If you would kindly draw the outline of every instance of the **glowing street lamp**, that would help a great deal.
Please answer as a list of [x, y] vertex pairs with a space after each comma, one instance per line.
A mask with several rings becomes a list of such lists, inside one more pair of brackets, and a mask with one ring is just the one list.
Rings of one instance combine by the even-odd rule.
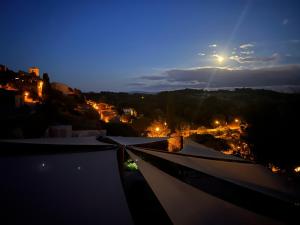
[[238, 123], [239, 121], [240, 120], [236, 118], [234, 121], [234, 122]]
[[167, 125], [164, 125], [165, 122], [163, 121], [154, 120], [146, 129], [147, 135], [149, 137], [167, 137], [170, 132]]
[[220, 123], [217, 119], [214, 123], [217, 125], [221, 124]]

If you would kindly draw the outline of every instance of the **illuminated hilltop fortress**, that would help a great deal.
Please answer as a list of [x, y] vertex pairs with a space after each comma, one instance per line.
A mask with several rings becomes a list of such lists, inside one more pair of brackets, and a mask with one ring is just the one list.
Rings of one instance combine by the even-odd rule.
[[31, 74], [33, 74], [38, 77], [39, 77], [39, 68], [37, 67], [31, 67], [28, 69], [28, 73]]
[[5, 91], [15, 92], [17, 95], [21, 95], [24, 103], [36, 103], [41, 101], [43, 97], [43, 92], [44, 82], [42, 78], [40, 78], [40, 69], [37, 67], [32, 67], [28, 68], [28, 72], [22, 71], [15, 72], [9, 69], [4, 65], [0, 65], [0, 89], [3, 89]]

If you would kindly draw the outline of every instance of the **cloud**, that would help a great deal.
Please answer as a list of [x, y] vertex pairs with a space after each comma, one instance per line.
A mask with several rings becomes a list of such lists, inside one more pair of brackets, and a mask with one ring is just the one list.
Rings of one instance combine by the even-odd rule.
[[287, 25], [289, 22], [290, 21], [286, 18], [282, 21], [282, 25]]
[[243, 61], [243, 57], [241, 57], [237, 55], [232, 55], [234, 56], [230, 56], [229, 59], [235, 61], [239, 63], [243, 63], [242, 59]]
[[252, 50], [250, 51], [241, 51], [240, 53], [245, 55], [249, 55], [254, 54], [254, 51]]
[[246, 49], [254, 47], [254, 45], [249, 43], [245, 44], [240, 45], [241, 50], [242, 49]]
[[206, 54], [201, 52], [197, 54], [200, 56], [205, 56]]
[[150, 75], [148, 76], [143, 76], [139, 77], [142, 79], [149, 80], [161, 80], [165, 79], [165, 76], [159, 75], [152, 75], [154, 76]]
[[128, 86], [137, 86], [138, 87], [145, 86], [145, 83], [139, 82], [131, 82], [133, 83], [128, 83]]
[[279, 58], [279, 54], [278, 53], [274, 53], [274, 54], [268, 57], [246, 57], [241, 60], [244, 62], [268, 62], [277, 60]]
[[265, 57], [253, 56], [249, 56], [243, 57], [238, 55], [230, 56], [229, 59], [233, 60], [239, 63], [246, 63], [263, 62], [270, 62], [278, 60], [280, 56], [278, 53], [274, 53], [273, 55]]
[[212, 44], [208, 46], [211, 48], [216, 48], [217, 46], [217, 44]]
[[212, 56], [216, 58], [220, 63], [224, 61], [224, 57], [218, 54], [213, 54]]
[[300, 40], [296, 39], [292, 39], [292, 40], [287, 41], [294, 44], [296, 44], [300, 43]]
[[187, 88], [204, 88], [208, 86], [212, 88], [233, 87], [249, 87], [270, 86], [293, 85], [300, 85], [300, 65], [289, 65], [257, 69], [241, 69], [215, 68], [209, 67], [193, 69], [177, 69], [169, 70], [164, 72], [164, 79], [158, 81], [151, 78], [151, 76], [143, 77], [145, 83], [146, 89], [159, 90], [169, 90]]

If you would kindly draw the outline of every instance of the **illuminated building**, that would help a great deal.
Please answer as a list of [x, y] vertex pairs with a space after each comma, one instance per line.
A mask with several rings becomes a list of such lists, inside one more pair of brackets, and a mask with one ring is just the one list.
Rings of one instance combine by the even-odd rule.
[[59, 91], [65, 95], [74, 95], [75, 93], [73, 89], [67, 85], [63, 83], [56, 82], [52, 82], [51, 84], [51, 88], [56, 90]]
[[37, 82], [37, 92], [39, 97], [42, 97], [43, 83], [43, 81], [41, 80]]
[[128, 108], [124, 111], [123, 109], [124, 114], [120, 116], [114, 106], [106, 103], [100, 102], [98, 103], [88, 99], [86, 103], [92, 107], [97, 111], [99, 115], [101, 120], [107, 123], [110, 122], [114, 122], [131, 123], [132, 121], [132, 116], [136, 116], [137, 114], [135, 110], [131, 108]]
[[31, 67], [28, 69], [28, 73], [33, 74], [36, 76], [39, 76], [39, 68], [37, 67]]
[[125, 123], [131, 123], [132, 122], [132, 118], [131, 120], [130, 116], [125, 115], [121, 115], [120, 118], [120, 122]]
[[148, 138], [149, 137], [165, 137], [169, 135], [171, 131], [170, 130], [165, 124], [164, 126], [164, 122], [155, 120], [150, 125], [146, 130]]
[[132, 108], [124, 108], [123, 111], [125, 115], [128, 115], [136, 117], [137, 116], [137, 112]]

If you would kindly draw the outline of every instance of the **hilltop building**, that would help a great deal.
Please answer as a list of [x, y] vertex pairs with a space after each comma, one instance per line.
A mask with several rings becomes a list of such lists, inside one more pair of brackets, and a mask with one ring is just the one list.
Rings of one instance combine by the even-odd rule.
[[33, 74], [38, 77], [39, 75], [39, 68], [37, 67], [31, 67], [28, 69], [28, 73], [31, 74]]
[[11, 70], [10, 70], [4, 65], [0, 65], [0, 89], [6, 90], [9, 91], [16, 91], [20, 92], [24, 103], [29, 104], [40, 102], [43, 97], [43, 90], [44, 84], [43, 80], [39, 77], [39, 72], [40, 72], [38, 67], [29, 67], [28, 72], [22, 71], [15, 72]]
[[56, 82], [52, 82], [54, 83], [51, 83], [51, 88], [60, 92], [64, 94], [65, 95], [74, 95], [75, 93], [75, 92], [72, 88], [67, 85], [63, 83]]

